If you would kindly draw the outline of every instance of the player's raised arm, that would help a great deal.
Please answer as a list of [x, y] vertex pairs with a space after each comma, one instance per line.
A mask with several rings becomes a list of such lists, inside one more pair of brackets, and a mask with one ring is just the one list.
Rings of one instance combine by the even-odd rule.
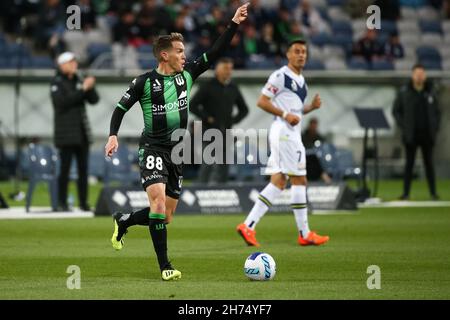
[[247, 10], [249, 3], [246, 3], [238, 8], [235, 13], [230, 23], [225, 30], [214, 43], [212, 47], [206, 52], [201, 56], [196, 59], [190, 66], [186, 67], [187, 71], [189, 71], [191, 75], [194, 80], [201, 74], [207, 70], [221, 55], [226, 49], [230, 43], [236, 32], [239, 24], [247, 19]]

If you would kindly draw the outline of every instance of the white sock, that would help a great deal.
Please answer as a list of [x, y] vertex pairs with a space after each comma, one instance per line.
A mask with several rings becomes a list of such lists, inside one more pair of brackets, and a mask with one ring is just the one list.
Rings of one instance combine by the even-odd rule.
[[246, 219], [244, 223], [246, 226], [253, 230], [255, 229], [256, 225], [272, 205], [272, 201], [278, 197], [281, 193], [283, 191], [271, 183], [269, 183], [260, 193], [258, 198], [249, 214]]
[[295, 216], [297, 227], [303, 238], [306, 238], [310, 231], [308, 223], [307, 203], [306, 198], [306, 186], [300, 185], [292, 185], [291, 188], [291, 206], [293, 210]]

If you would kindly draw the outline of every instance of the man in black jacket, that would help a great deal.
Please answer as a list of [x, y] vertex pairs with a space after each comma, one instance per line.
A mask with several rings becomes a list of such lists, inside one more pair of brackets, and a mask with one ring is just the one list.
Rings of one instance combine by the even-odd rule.
[[400, 89], [395, 100], [393, 108], [393, 114], [399, 127], [402, 131], [402, 136], [406, 154], [406, 161], [404, 177], [404, 187], [401, 199], [408, 201], [416, 152], [417, 148], [421, 148], [430, 193], [433, 200], [437, 200], [438, 196], [436, 192], [435, 175], [432, 157], [433, 147], [436, 140], [436, 136], [439, 128], [440, 116], [437, 99], [437, 95], [431, 83], [427, 78], [424, 67], [417, 63], [413, 68], [411, 81]]
[[78, 177], [77, 185], [80, 209], [86, 211], [90, 210], [87, 199], [88, 191], [88, 167], [89, 145], [92, 141], [88, 119], [85, 107], [85, 102], [92, 104], [99, 102], [99, 97], [95, 89], [95, 78], [91, 77], [87, 77], [83, 80], [77, 73], [78, 65], [73, 53], [69, 52], [65, 52], [59, 56], [57, 60], [58, 66], [57, 74], [53, 80], [51, 86], [51, 95], [54, 111], [54, 140], [55, 146], [59, 149], [59, 153], [61, 164], [60, 171], [60, 175], [58, 179], [58, 197], [60, 210], [65, 211], [69, 209], [67, 203], [67, 193], [72, 156], [75, 156], [77, 161]]
[[[215, 68], [215, 77], [209, 81], [201, 85], [197, 92], [191, 100], [190, 111], [202, 120], [202, 128], [205, 130], [213, 128], [221, 131], [224, 139], [224, 143], [223, 158], [216, 161], [226, 163], [226, 147], [225, 140], [226, 129], [231, 129], [233, 125], [241, 121], [248, 113], [248, 107], [237, 85], [231, 82], [231, 78], [233, 69], [233, 60], [225, 57], [220, 59]], [[228, 166], [225, 164], [208, 165], [203, 163], [200, 168], [198, 181], [202, 183], [222, 183], [227, 181], [228, 177]], [[235, 104], [237, 107], [238, 113], [233, 115], [233, 111]]]

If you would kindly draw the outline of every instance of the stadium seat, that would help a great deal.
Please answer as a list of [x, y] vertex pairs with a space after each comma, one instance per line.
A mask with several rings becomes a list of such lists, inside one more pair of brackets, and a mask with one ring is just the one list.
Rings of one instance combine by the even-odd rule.
[[95, 177], [99, 179], [103, 178], [104, 173], [105, 157], [102, 151], [91, 151], [89, 157], [89, 167], [88, 172], [89, 176], [91, 176]]
[[434, 8], [430, 6], [424, 6], [417, 9], [417, 12], [419, 19], [423, 20], [427, 20], [431, 21], [432, 20], [436, 20], [440, 19], [440, 16], [438, 11]]
[[322, 52], [323, 54], [323, 59], [321, 60], [325, 60], [325, 61], [329, 59], [338, 57], [339, 58], [345, 58], [346, 54], [346, 52], [341, 46], [331, 45], [324, 45], [323, 48]]
[[139, 174], [138, 172], [132, 170], [132, 160], [133, 156], [126, 145], [122, 144], [116, 153], [115, 152], [111, 158], [104, 158], [104, 170], [103, 179], [105, 187], [109, 186], [112, 182], [116, 181], [121, 183], [123, 185], [132, 185], [140, 181]]
[[346, 4], [346, 0], [327, 0], [328, 7], [329, 6], [342, 6]]
[[322, 61], [318, 60], [319, 59], [309, 58], [305, 66], [305, 70], [325, 70], [325, 66]]
[[416, 49], [416, 54], [419, 60], [441, 60], [441, 57], [438, 50], [434, 47], [428, 46], [421, 46]]
[[102, 43], [92, 43], [88, 46], [87, 51], [89, 59], [91, 62], [96, 59], [96, 58], [102, 54], [107, 53], [111, 53], [111, 45]]
[[137, 52], [140, 54], [144, 54], [151, 55], [153, 54], [153, 46], [143, 44], [145, 45], [142, 45], [137, 48]]
[[420, 32], [419, 26], [416, 20], [402, 20], [397, 23], [397, 26], [399, 33], [416, 33]]
[[332, 144], [328, 143], [322, 143], [320, 146], [313, 149], [321, 164], [324, 170], [335, 180], [340, 180], [344, 177], [340, 174], [337, 156], [337, 151], [336, 147]]
[[312, 35], [310, 39], [312, 44], [321, 47], [324, 45], [333, 43], [332, 39], [328, 34], [324, 33], [319, 33], [321, 34], [313, 35]]
[[332, 44], [338, 46], [342, 47], [345, 52], [348, 53], [350, 52], [352, 47], [353, 43], [352, 37], [349, 37], [345, 35], [339, 34], [335, 36], [334, 36], [332, 40]]
[[248, 69], [263, 70], [268, 70], [276, 68], [276, 66], [275, 62], [271, 59], [264, 58], [264, 59], [259, 60], [261, 59], [256, 60], [248, 59], [245, 64]]
[[369, 65], [368, 64], [364, 59], [357, 57], [353, 57], [348, 61], [347, 65], [349, 69], [356, 70], [360, 69], [361, 70], [367, 70], [369, 69]]
[[395, 22], [395, 21], [386, 20], [382, 20], [381, 23], [381, 32], [389, 34], [398, 32], [397, 26]]
[[422, 32], [425, 33], [437, 33], [441, 34], [443, 33], [442, 26], [440, 21], [432, 21], [426, 20], [423, 20], [419, 21], [419, 26]]
[[423, 45], [435, 47], [439, 46], [443, 41], [443, 39], [441, 35], [437, 33], [423, 33], [421, 37], [421, 45]]
[[325, 60], [325, 66], [327, 70], [344, 70], [348, 67], [347, 66], [344, 60], [340, 58], [336, 57], [334, 58], [330, 58]]
[[402, 59], [398, 59], [394, 61], [394, 64], [395, 70], [411, 70], [411, 69], [415, 63], [415, 59], [411, 59], [406, 58]]
[[441, 60], [420, 60], [420, 63], [426, 68], [424, 69], [433, 70], [442, 70], [442, 64]]
[[27, 158], [29, 169], [29, 183], [26, 198], [26, 212], [28, 212], [31, 204], [32, 197], [36, 183], [44, 181], [48, 183], [48, 184], [52, 208], [55, 212], [57, 209], [57, 168], [56, 164], [57, 160], [57, 156], [55, 150], [49, 146], [32, 143], [29, 146], [27, 152]]
[[330, 7], [329, 7], [327, 12], [329, 17], [331, 21], [346, 21], [350, 22], [351, 20], [350, 16], [340, 7], [338, 6], [332, 6]]
[[350, 22], [343, 20], [339, 20], [341, 21], [331, 21], [330, 24], [331, 29], [333, 33], [333, 35], [338, 35], [338, 34], [347, 36], [348, 37], [352, 38], [353, 32], [352, 26]]
[[401, 16], [404, 20], [416, 20], [418, 19], [418, 15], [417, 11], [413, 8], [404, 6], [401, 6], [400, 10]]
[[31, 66], [32, 68], [43, 69], [52, 69], [56, 66], [55, 65], [51, 58], [46, 56], [40, 57], [33, 56], [32, 58], [31, 56]]
[[392, 62], [391, 61], [383, 60], [375, 60], [377, 61], [373, 61], [371, 67], [372, 70], [394, 70], [394, 66]]
[[153, 59], [145, 58], [139, 58], [138, 61], [140, 68], [144, 70], [148, 70], [156, 67], [157, 65], [158, 64], [156, 59], [152, 58]]
[[338, 171], [337, 171], [340, 178], [358, 178], [360, 175], [361, 171], [359, 167], [357, 167], [354, 161], [352, 152], [350, 150], [342, 149], [337, 149], [335, 154], [336, 156], [337, 161]]

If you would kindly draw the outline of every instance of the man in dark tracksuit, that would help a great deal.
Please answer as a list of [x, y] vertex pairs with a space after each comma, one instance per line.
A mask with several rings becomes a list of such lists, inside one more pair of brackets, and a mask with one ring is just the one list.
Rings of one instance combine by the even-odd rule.
[[416, 151], [419, 146], [421, 149], [430, 193], [433, 200], [437, 200], [438, 196], [436, 191], [435, 176], [432, 157], [433, 148], [439, 127], [440, 117], [440, 112], [438, 106], [437, 95], [433, 87], [431, 82], [427, 80], [425, 70], [422, 65], [418, 64], [413, 67], [412, 78], [409, 84], [402, 87], [398, 93], [393, 106], [393, 114], [399, 127], [402, 131], [402, 136], [406, 154], [406, 161], [404, 177], [404, 187], [401, 199], [408, 200], [409, 196]]
[[[222, 164], [209, 165], [203, 162], [201, 166], [198, 181], [202, 183], [212, 182], [215, 183], [222, 183], [227, 181], [228, 177], [228, 167], [226, 164], [226, 150], [227, 146], [225, 142], [226, 133], [226, 129], [231, 129], [232, 125], [236, 124], [242, 120], [248, 113], [248, 107], [237, 85], [231, 82], [231, 78], [233, 67], [233, 61], [229, 58], [223, 58], [218, 61], [215, 70], [215, 77], [209, 81], [201, 85], [199, 89], [192, 99], [190, 106], [190, 111], [202, 120], [202, 126], [203, 130], [214, 128], [220, 130], [222, 134], [224, 144], [223, 157], [216, 155], [216, 162], [220, 163], [223, 160]], [[233, 115], [234, 106], [237, 106], [237, 114]]]
[[58, 71], [51, 85], [51, 95], [54, 111], [54, 142], [59, 151], [61, 165], [60, 170], [60, 175], [58, 179], [58, 198], [60, 210], [65, 211], [69, 210], [67, 203], [67, 193], [72, 156], [75, 156], [77, 163], [78, 179], [77, 184], [80, 209], [86, 211], [90, 210], [87, 199], [88, 189], [88, 167], [89, 145], [92, 141], [88, 119], [85, 107], [85, 102], [92, 104], [99, 102], [99, 97], [95, 89], [95, 78], [91, 77], [86, 77], [83, 81], [77, 74], [78, 65], [73, 53], [65, 52], [58, 57]]

